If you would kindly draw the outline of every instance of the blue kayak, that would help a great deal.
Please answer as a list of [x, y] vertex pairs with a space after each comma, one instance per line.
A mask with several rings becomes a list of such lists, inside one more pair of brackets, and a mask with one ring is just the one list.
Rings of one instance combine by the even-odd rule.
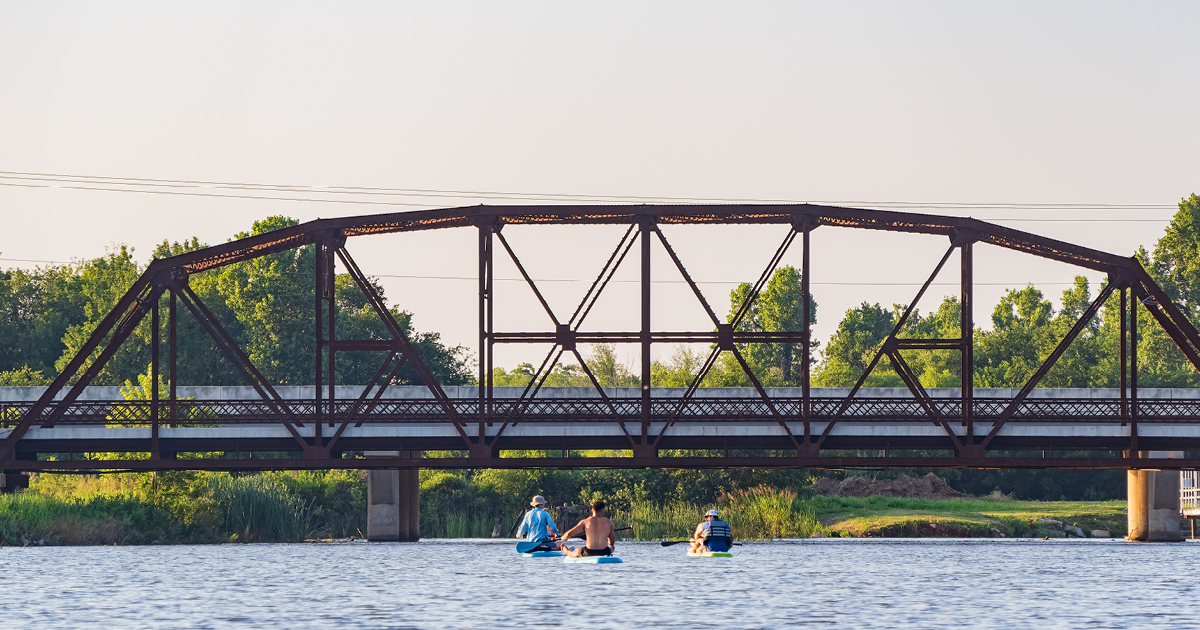
[[565, 553], [560, 551], [536, 551], [519, 554], [525, 558], [554, 557], [560, 557], [565, 556]]

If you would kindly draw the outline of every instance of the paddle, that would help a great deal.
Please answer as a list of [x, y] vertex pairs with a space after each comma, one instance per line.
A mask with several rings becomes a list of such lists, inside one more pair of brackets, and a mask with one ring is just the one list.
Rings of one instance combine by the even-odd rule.
[[[685, 543], [690, 543], [690, 540], [679, 540], [675, 541], [662, 541], [660, 546], [666, 547], [678, 544]], [[743, 543], [730, 543], [734, 546], [741, 546]]]
[[508, 534], [509, 538], [513, 537], [519, 526], [523, 521], [527, 510], [523, 509], [521, 514], [516, 521], [510, 530]]

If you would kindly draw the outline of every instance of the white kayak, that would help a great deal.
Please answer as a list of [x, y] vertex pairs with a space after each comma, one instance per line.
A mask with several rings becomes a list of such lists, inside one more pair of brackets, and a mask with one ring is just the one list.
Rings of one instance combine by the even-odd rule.
[[607, 564], [624, 563], [620, 558], [613, 556], [593, 556], [591, 557], [568, 557], [564, 558], [564, 563], [593, 564]]
[[526, 558], [555, 557], [560, 557], [565, 556], [565, 553], [561, 551], [536, 551], [519, 554], [523, 557]]
[[733, 554], [728, 552], [714, 552], [710, 551], [702, 552], [698, 553], [689, 551], [687, 555], [690, 557], [714, 557], [729, 558], [733, 556]]

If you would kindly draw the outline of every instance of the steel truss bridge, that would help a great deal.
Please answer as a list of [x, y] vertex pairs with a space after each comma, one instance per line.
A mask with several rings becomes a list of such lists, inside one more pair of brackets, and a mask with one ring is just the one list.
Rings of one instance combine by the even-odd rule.
[[[152, 262], [38, 400], [0, 403], [0, 469], [16, 471], [470, 467], [763, 467], [1198, 468], [1200, 459], [1151, 456], [1154, 452], [1200, 450], [1200, 399], [1138, 390], [1138, 308], [1144, 308], [1198, 370], [1200, 366], [1200, 333], [1135, 260], [967, 218], [799, 204], [795, 205], [480, 206], [320, 220]], [[821, 226], [947, 236], [947, 249], [853, 388], [843, 390], [810, 389], [810, 236]], [[438, 383], [346, 247], [350, 237], [449, 228], [476, 229], [478, 237], [479, 388], [449, 388]], [[1109, 279], [1079, 320], [1021, 389], [978, 391], [973, 387], [973, 250], [979, 244], [996, 246], [1105, 273]], [[308, 245], [317, 250], [314, 301], [316, 383], [304, 390], [288, 391], [269, 382], [188, 284], [190, 274]], [[676, 225], [778, 224], [781, 238], [743, 306], [728, 322], [717, 316], [659, 226]], [[590, 225], [621, 225], [627, 228], [570, 317], [554, 312], [503, 233], [523, 225]], [[577, 348], [582, 343], [639, 343], [642, 383], [649, 383], [652, 344], [707, 343], [712, 348], [689, 387], [676, 390], [603, 388]], [[1120, 387], [1112, 391], [1046, 394], [1039, 383], [1114, 292], [1121, 304]], [[176, 384], [176, 331], [180, 309], [194, 318], [246, 380], [246, 395], [235, 400], [185, 400]], [[802, 329], [788, 332], [744, 332], [739, 326], [787, 251], [798, 239], [802, 253]], [[83, 394], [104, 366], [145, 318], [151, 319], [152, 392], [149, 401], [95, 400]], [[658, 241], [713, 323], [710, 331], [664, 331], [651, 328], [651, 248]], [[921, 298], [952, 255], [960, 258], [961, 335], [950, 339], [913, 339], [900, 334]], [[493, 329], [495, 244], [512, 261], [548, 315], [541, 331], [502, 331]], [[636, 247], [640, 261], [640, 329], [633, 331], [590, 331], [582, 326], [597, 299]], [[343, 339], [334, 328], [335, 262], [339, 260], [388, 330], [387, 338]], [[796, 343], [804, 350], [799, 389], [766, 389], [750, 368], [741, 350], [746, 343]], [[540, 343], [551, 348], [527, 387], [514, 390], [492, 386], [493, 348], [504, 343]], [[939, 349], [959, 352], [964, 387], [948, 391], [926, 390], [903, 356], [906, 352]], [[365, 388], [334, 387], [337, 352], [382, 351], [387, 356]], [[542, 388], [547, 376], [564, 355], [574, 356], [595, 388], [571, 393]], [[742, 366], [752, 387], [735, 391], [698, 386], [724, 352]], [[902, 391], [880, 392], [863, 388], [867, 376], [886, 358], [904, 383]], [[504, 452], [532, 449], [565, 451], [618, 450], [623, 457], [509, 457]], [[407, 362], [424, 382], [416, 390], [391, 384]], [[47, 455], [84, 452], [129, 454], [99, 461]], [[345, 453], [371, 450], [409, 454], [347, 459]], [[180, 459], [188, 451], [224, 452], [220, 459]], [[428, 450], [461, 452], [463, 457], [420, 458]], [[166, 372], [168, 392], [158, 392], [159, 374]], [[160, 339], [160, 318], [166, 317], [167, 340]]]

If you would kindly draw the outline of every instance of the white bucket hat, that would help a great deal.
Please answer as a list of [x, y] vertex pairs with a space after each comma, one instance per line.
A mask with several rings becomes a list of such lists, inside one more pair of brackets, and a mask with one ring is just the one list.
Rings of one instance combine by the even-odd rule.
[[707, 516], [719, 517], [718, 512], [716, 509], [712, 509], [707, 512], [706, 515]]
[[530, 505], [535, 506], [542, 506], [546, 505], [546, 499], [541, 495], [537, 495], [533, 497]]

